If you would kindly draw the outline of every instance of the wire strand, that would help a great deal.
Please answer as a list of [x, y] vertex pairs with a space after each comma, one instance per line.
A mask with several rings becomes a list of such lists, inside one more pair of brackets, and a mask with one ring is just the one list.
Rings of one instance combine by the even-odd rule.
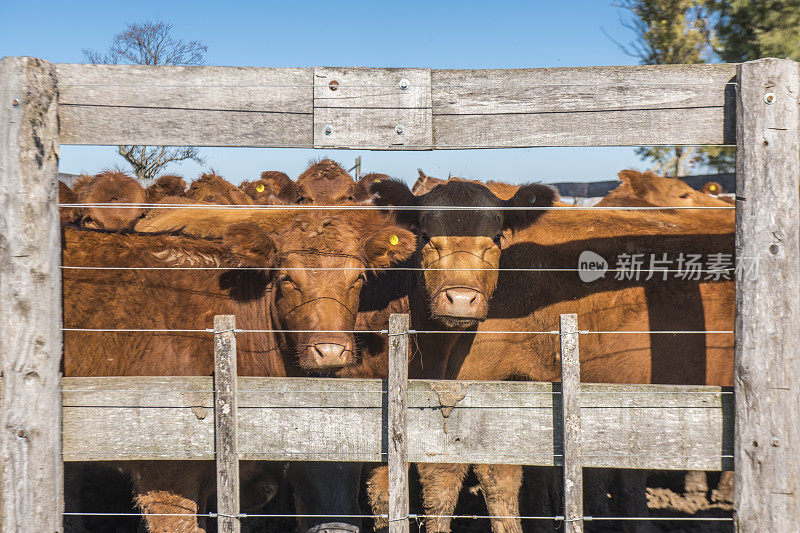
[[647, 211], [680, 210], [734, 210], [735, 206], [580, 206], [457, 206], [453, 205], [445, 206], [391, 206], [369, 205], [324, 205], [290, 204], [266, 205], [174, 204], [125, 203], [58, 203], [57, 207], [80, 208], [140, 209], [189, 209], [212, 210], [330, 210], [421, 211], [525, 211], [529, 210], [548, 211], [600, 210]]

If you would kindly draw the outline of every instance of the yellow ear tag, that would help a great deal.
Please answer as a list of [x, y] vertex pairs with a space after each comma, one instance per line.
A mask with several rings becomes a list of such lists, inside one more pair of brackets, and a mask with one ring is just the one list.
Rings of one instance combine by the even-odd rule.
[[397, 235], [391, 235], [389, 239], [389, 243], [393, 246], [395, 246], [399, 244], [399, 239]]
[[715, 185], [711, 185], [709, 188], [709, 190], [713, 192], [714, 191], [716, 190], [716, 186]]
[[264, 185], [262, 184], [260, 184], [256, 186], [256, 191], [260, 193], [264, 191], [265, 189]]
[[378, 178], [377, 177], [374, 181], [374, 183], [379, 183], [382, 181]]

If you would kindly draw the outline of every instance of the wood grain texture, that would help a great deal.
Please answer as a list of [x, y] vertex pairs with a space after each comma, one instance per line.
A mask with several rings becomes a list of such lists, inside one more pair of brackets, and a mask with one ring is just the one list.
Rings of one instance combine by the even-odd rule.
[[2, 59], [0, 63], [0, 219], [0, 353], [2, 357], [2, 410], [0, 414], [0, 456], [3, 499], [0, 520], [4, 531], [62, 531], [63, 479], [60, 452], [60, 379], [59, 368], [62, 350], [61, 321], [60, 232], [57, 203], [58, 129], [58, 110], [55, 69], [47, 61], [22, 57]]
[[735, 365], [736, 411], [737, 418], [735, 446], [735, 506], [739, 532], [784, 531], [800, 523], [800, 364], [798, 324], [800, 320], [800, 247], [798, 243], [800, 164], [798, 153], [800, 146], [798, 99], [800, 88], [797, 63], [790, 60], [764, 59], [740, 65], [737, 116], [737, 165], [736, 254], [744, 269], [738, 269], [736, 279]]
[[407, 533], [409, 529], [408, 515], [409, 511], [409, 482], [408, 471], [407, 432], [408, 386], [409, 314], [391, 314], [389, 322], [389, 363], [388, 386], [388, 464], [389, 476], [388, 499], [389, 506], [388, 513], [389, 533]]
[[581, 433], [580, 374], [578, 320], [577, 314], [563, 314], [559, 316], [560, 324], [561, 390], [561, 399], [563, 434], [563, 465], [565, 533], [583, 533], [583, 467]]
[[109, 145], [124, 144], [273, 147], [312, 147], [312, 68], [275, 68], [180, 66], [57, 64], [62, 144], [82, 144]]
[[[581, 384], [582, 439], [584, 467], [716, 470], [732, 468], [733, 404], [731, 391], [721, 387]], [[408, 462], [455, 462], [475, 464], [527, 464], [549, 466], [561, 464], [562, 427], [552, 383], [492, 382], [410, 380], [408, 387]], [[167, 459], [214, 459], [213, 401], [211, 377], [154, 378], [119, 378], [64, 378], [64, 460]], [[239, 377], [238, 418], [240, 460], [315, 460], [381, 462], [387, 460], [387, 445], [384, 436], [387, 412], [383, 399], [387, 386], [382, 380], [306, 378], [263, 378]], [[463, 400], [452, 402], [464, 392]]]
[[683, 65], [486, 70], [432, 70], [434, 144], [439, 148], [467, 146], [492, 148], [499, 147], [676, 144], [721, 144], [734, 142], [734, 85], [726, 85], [735, 75], [735, 65]]
[[240, 533], [241, 525], [238, 516], [240, 510], [237, 411], [237, 372], [235, 326], [235, 315], [216, 315], [214, 319], [214, 357], [215, 361], [214, 384], [215, 407], [214, 411], [215, 427], [215, 442], [217, 481], [216, 487], [217, 495], [217, 524], [219, 533]]
[[[355, 148], [391, 150], [402, 149], [428, 149], [432, 146], [430, 69], [328, 68], [315, 68], [314, 73], [314, 145], [318, 148]], [[404, 90], [399, 85], [402, 80], [410, 82]]]
[[[153, 144], [211, 146], [284, 146], [388, 150], [560, 146], [671, 144], [718, 144], [735, 142], [735, 117], [734, 64], [477, 70], [384, 69], [380, 68], [315, 68], [162, 67], [59, 64], [58, 68], [61, 109], [61, 142], [65, 144]], [[410, 82], [407, 89], [398, 87], [403, 78]], [[403, 125], [403, 134], [397, 134], [397, 125]]]

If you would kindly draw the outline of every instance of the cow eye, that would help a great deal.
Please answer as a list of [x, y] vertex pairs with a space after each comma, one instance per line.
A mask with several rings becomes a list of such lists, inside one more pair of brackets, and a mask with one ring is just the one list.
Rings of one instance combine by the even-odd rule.
[[279, 282], [285, 285], [294, 285], [294, 284], [290, 276], [286, 275], [284, 275], [280, 278]]
[[426, 243], [430, 242], [430, 236], [426, 233], [424, 232], [420, 234], [422, 241]]
[[680, 195], [679, 198], [684, 199], [689, 198], [691, 194], [688, 192], [685, 193]]
[[349, 201], [354, 201], [355, 199], [355, 197], [351, 195], [346, 198]]
[[493, 241], [498, 247], [501, 246], [502, 238], [502, 234], [497, 234], [493, 237]]

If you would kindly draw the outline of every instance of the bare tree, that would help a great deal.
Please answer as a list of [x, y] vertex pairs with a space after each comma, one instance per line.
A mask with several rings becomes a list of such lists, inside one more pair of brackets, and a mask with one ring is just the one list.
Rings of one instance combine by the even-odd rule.
[[[83, 55], [87, 62], [97, 64], [181, 65], [203, 65], [207, 46], [199, 41], [186, 41], [172, 36], [173, 25], [162, 21], [146, 21], [141, 23], [128, 23], [124, 31], [113, 37], [112, 43], [106, 51], [91, 49], [83, 49]], [[141, 179], [151, 179], [156, 177], [168, 163], [192, 160], [204, 165], [205, 159], [200, 156], [197, 147], [158, 147], [125, 145], [118, 147], [118, 153], [131, 164], [137, 177]]]

